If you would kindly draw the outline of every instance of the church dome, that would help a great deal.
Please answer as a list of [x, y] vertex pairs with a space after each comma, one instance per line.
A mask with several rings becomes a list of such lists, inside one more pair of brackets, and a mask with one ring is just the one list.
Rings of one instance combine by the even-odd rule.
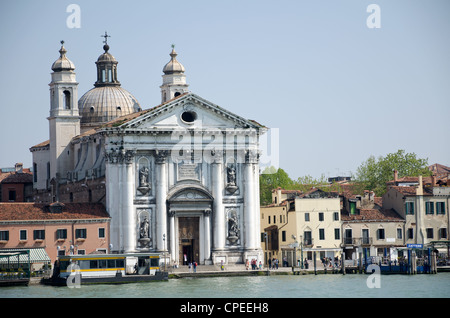
[[[135, 97], [129, 92], [123, 88], [117, 78], [117, 67], [118, 61], [109, 52], [109, 46], [106, 42], [103, 48], [105, 52], [100, 55], [96, 62], [97, 68], [97, 80], [94, 84], [94, 88], [85, 93], [78, 101], [78, 106], [81, 117], [80, 123], [84, 126], [96, 126], [114, 119], [121, 116], [128, 115], [132, 113], [140, 111], [141, 107]], [[105, 32], [105, 43], [108, 35]]]
[[94, 87], [83, 95], [78, 102], [78, 106], [81, 117], [81, 124], [99, 124], [110, 121], [118, 117], [140, 111], [141, 109], [140, 105], [134, 96], [126, 90], [119, 86], [104, 86], [100, 87]]
[[176, 56], [178, 55], [173, 48], [171, 54], [170, 52], [171, 60], [164, 66], [163, 71], [165, 74], [184, 73], [185, 69], [183, 65], [179, 62], [177, 61]]
[[72, 71], [76, 68], [73, 62], [69, 60], [66, 56], [67, 50], [63, 47], [64, 41], [61, 41], [61, 49], [59, 50], [60, 54], [60, 57], [54, 62], [52, 66], [52, 70], [56, 72], [63, 71]]

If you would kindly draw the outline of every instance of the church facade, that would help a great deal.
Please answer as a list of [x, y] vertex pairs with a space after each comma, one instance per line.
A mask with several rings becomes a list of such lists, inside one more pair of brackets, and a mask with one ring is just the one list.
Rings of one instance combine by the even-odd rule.
[[[69, 189], [88, 187], [97, 188], [111, 218], [110, 253], [160, 252], [171, 263], [186, 264], [194, 261], [200, 264], [232, 264], [254, 259], [264, 262], [261, 246], [259, 196], [259, 138], [267, 129], [254, 121], [245, 119], [189, 91], [186, 82], [184, 66], [178, 61], [176, 51], [172, 49], [170, 61], [163, 68], [163, 82], [161, 86], [161, 104], [143, 111], [136, 99], [121, 87], [117, 79], [117, 62], [109, 52], [109, 46], [105, 43], [104, 52], [96, 62], [98, 78], [92, 89], [76, 102], [77, 90], [73, 63], [68, 60], [63, 45], [60, 51], [61, 55], [52, 68], [50, 124], [50, 140], [31, 148], [34, 163], [38, 172], [34, 183], [36, 192], [43, 196], [47, 191], [54, 201], [66, 196]], [[44, 170], [47, 162], [47, 173], [39, 173], [39, 166]], [[68, 197], [73, 200], [73, 192]]]

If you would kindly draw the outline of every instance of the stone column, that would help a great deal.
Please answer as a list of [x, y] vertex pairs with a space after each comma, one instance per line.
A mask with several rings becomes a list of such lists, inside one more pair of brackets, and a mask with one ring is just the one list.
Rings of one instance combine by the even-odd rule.
[[135, 151], [129, 150], [122, 150], [120, 160], [121, 160], [122, 180], [122, 185], [119, 192], [122, 197], [122, 205], [123, 221], [124, 235], [123, 239], [124, 251], [126, 253], [131, 253], [136, 251], [137, 241], [138, 237], [137, 234], [137, 224], [133, 201], [135, 189], [133, 167]]
[[169, 234], [169, 241], [170, 247], [169, 252], [171, 256], [171, 262], [173, 263], [176, 259], [176, 242], [175, 223], [175, 213], [173, 210], [169, 210], [169, 229], [170, 227]]
[[118, 158], [118, 153], [114, 148], [109, 150], [105, 151], [104, 155], [106, 164], [105, 176], [107, 200], [106, 201], [106, 208], [111, 217], [110, 228], [110, 243], [112, 244], [112, 248], [109, 252], [113, 251], [118, 252], [123, 252], [123, 244], [122, 237], [123, 233], [122, 226], [122, 218], [120, 206], [120, 196], [118, 195], [121, 183], [121, 174], [119, 173]]
[[206, 263], [210, 260], [211, 256], [211, 244], [210, 225], [211, 220], [210, 222], [211, 209], [206, 209], [204, 212], [204, 227], [205, 237], [204, 241], [205, 243], [204, 250], [205, 254], [204, 258]]
[[[166, 162], [168, 154], [167, 150], [162, 151], [157, 149], [155, 152], [156, 172], [155, 189], [156, 209], [155, 218], [156, 224], [155, 243], [156, 250], [159, 252], [166, 251], [168, 246], [167, 225], [167, 210], [166, 206], [167, 186], [167, 177]], [[164, 242], [163, 238], [164, 234], [166, 238], [166, 242]]]
[[214, 251], [220, 251], [224, 249], [225, 245], [225, 210], [223, 204], [223, 193], [224, 189], [223, 170], [223, 154], [221, 151], [217, 151], [215, 155], [215, 160], [211, 164], [212, 193], [214, 198], [213, 205], [213, 245]]
[[259, 219], [257, 215], [259, 204], [259, 202], [256, 197], [258, 190], [257, 188], [258, 184], [255, 171], [257, 168], [257, 155], [256, 151], [249, 150], [246, 155], [244, 166], [243, 184], [244, 192], [244, 218], [245, 222], [244, 244], [245, 249], [250, 250], [257, 249], [258, 245], [257, 244], [258, 240], [255, 234], [260, 232], [260, 228], [255, 228]]

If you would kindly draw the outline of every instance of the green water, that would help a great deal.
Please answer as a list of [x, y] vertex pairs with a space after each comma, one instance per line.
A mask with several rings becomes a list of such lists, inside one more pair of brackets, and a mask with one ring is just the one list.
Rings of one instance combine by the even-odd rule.
[[148, 297], [163, 298], [314, 298], [318, 297], [347, 298], [450, 298], [450, 273], [440, 273], [432, 275], [383, 275], [379, 277], [379, 288], [369, 288], [367, 284], [368, 275], [361, 274], [343, 275], [301, 275], [229, 277], [171, 279], [167, 282], [158, 282], [116, 285], [103, 285], [87, 286], [83, 285], [79, 288], [57, 287], [38, 285], [33, 285], [21, 287], [0, 287], [0, 298], [7, 298], [75, 298], [106, 298], [113, 297], [125, 298], [129, 297], [138, 298]]

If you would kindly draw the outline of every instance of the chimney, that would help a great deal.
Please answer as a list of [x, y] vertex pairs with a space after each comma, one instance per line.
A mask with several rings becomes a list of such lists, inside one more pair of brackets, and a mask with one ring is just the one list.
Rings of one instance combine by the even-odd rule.
[[398, 171], [396, 170], [394, 170], [394, 182], [397, 182], [398, 180]]
[[370, 191], [369, 196], [369, 201], [372, 203], [374, 203], [375, 195], [374, 191]]
[[419, 183], [416, 189], [416, 195], [423, 195], [423, 180], [421, 175], [419, 175], [418, 180]]
[[16, 163], [15, 166], [15, 172], [18, 173], [23, 173], [23, 163]]
[[437, 176], [433, 175], [431, 177], [431, 186], [434, 187], [436, 186], [436, 177]]

